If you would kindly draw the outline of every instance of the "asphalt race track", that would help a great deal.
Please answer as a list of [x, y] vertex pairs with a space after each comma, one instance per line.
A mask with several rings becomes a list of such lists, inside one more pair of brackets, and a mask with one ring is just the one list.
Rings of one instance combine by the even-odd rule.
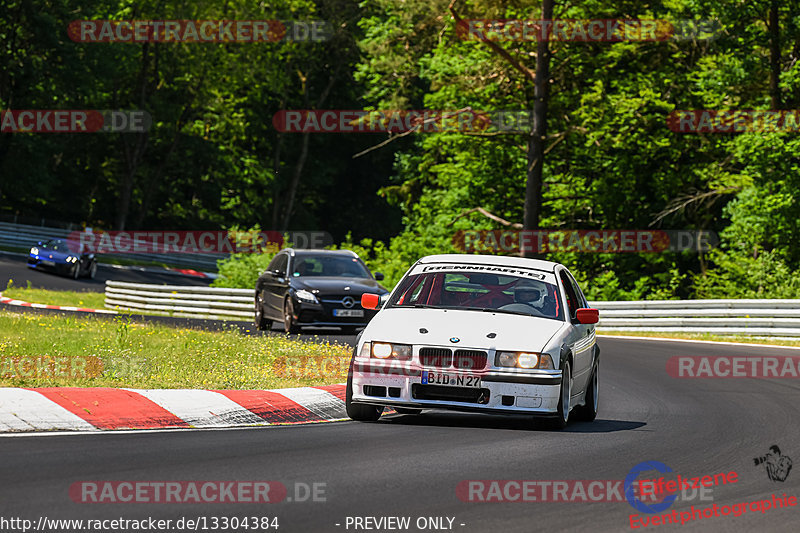
[[[665, 372], [666, 359], [675, 355], [800, 355], [796, 350], [710, 344], [601, 338], [600, 414], [594, 423], [571, 423], [564, 432], [535, 429], [524, 419], [441, 412], [413, 416], [393, 415], [375, 423], [347, 422], [241, 430], [0, 437], [0, 516], [26, 518], [36, 522], [40, 517], [72, 519], [154, 518], [171, 519], [205, 517], [210, 531], [212, 517], [278, 516], [281, 532], [404, 531], [347, 527], [347, 517], [411, 516], [410, 531], [420, 531], [415, 524], [419, 517], [454, 517], [452, 530], [463, 532], [510, 531], [631, 531], [629, 516], [636, 511], [626, 502], [553, 502], [472, 503], [459, 500], [455, 490], [462, 480], [622, 480], [635, 465], [647, 460], [661, 461], [686, 478], [737, 471], [739, 482], [713, 488], [713, 501], [676, 501], [671, 509], [687, 511], [691, 506], [727, 505], [799, 493], [800, 471], [791, 471], [784, 482], [770, 481], [763, 465], [755, 467], [753, 458], [764, 455], [774, 443], [790, 458], [800, 461], [800, 388], [796, 379], [674, 379]], [[295, 497], [295, 484], [324, 483], [324, 502], [283, 502], [271, 504], [77, 504], [67, 494], [71, 483], [86, 480], [148, 481], [235, 480], [279, 481], [287, 487], [289, 499]], [[797, 507], [702, 519], [682, 525], [649, 526], [647, 531], [800, 531]]]
[[0, 292], [6, 287], [9, 279], [13, 280], [14, 286], [19, 287], [26, 287], [29, 280], [32, 288], [68, 291], [79, 291], [104, 292], [105, 281], [112, 280], [136, 283], [146, 283], [208, 286], [211, 280], [173, 274], [125, 269], [99, 265], [95, 279], [82, 278], [77, 280], [58, 274], [28, 268], [25, 258], [0, 253]]

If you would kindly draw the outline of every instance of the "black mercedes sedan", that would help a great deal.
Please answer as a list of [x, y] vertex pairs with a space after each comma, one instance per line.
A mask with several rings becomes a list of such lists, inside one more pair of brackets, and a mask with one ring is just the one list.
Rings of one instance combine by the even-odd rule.
[[354, 333], [357, 328], [365, 326], [378, 311], [365, 309], [360, 306], [361, 295], [365, 293], [388, 294], [387, 290], [378, 283], [384, 276], [377, 271], [374, 277], [355, 252], [347, 250], [303, 250], [287, 248], [277, 253], [266, 270], [257, 280], [255, 302], [255, 325], [260, 330], [269, 329], [273, 322], [282, 322], [286, 333], [296, 333], [304, 326], [340, 327], [346, 333]]

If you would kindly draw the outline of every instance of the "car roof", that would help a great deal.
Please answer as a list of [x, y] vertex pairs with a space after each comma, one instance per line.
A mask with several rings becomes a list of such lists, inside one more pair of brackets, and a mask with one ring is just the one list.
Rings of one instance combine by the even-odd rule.
[[470, 254], [440, 254], [422, 257], [418, 262], [423, 264], [438, 263], [451, 263], [472, 264], [532, 268], [543, 271], [550, 272], [555, 272], [555, 267], [561, 265], [558, 263], [535, 259], [511, 256]]
[[325, 255], [355, 257], [359, 257], [356, 253], [350, 250], [336, 250], [314, 249], [299, 249], [287, 248], [281, 251], [287, 252], [291, 255], [301, 256], [314, 255]]

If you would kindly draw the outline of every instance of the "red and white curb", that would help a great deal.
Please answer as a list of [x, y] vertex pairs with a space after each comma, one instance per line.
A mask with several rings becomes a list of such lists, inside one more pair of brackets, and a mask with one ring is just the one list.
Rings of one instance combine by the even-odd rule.
[[346, 419], [344, 399], [345, 385], [266, 390], [117, 389], [113, 388], [0, 388], [0, 433], [50, 431], [56, 430], [79, 431], [185, 428], [219, 428], [327, 422]]
[[14, 306], [41, 309], [84, 312], [106, 314], [118, 314], [117, 311], [102, 309], [97, 309], [83, 308], [72, 306], [61, 306], [27, 302], [2, 296], [0, 292], [0, 304], [4, 304]]
[[167, 267], [168, 271], [188, 276], [210, 279], [216, 279], [220, 276], [215, 273], [199, 271], [193, 269], [177, 268]]

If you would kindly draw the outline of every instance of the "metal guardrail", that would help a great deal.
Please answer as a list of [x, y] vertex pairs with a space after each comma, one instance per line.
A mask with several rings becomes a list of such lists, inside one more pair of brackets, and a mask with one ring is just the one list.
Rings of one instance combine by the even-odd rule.
[[[597, 327], [602, 330], [632, 332], [636, 331], [732, 334], [755, 336], [777, 336], [800, 337], [800, 300], [761, 300], [743, 299], [734, 300], [597, 301], [588, 304], [600, 310], [600, 321]], [[105, 295], [105, 306], [110, 308], [167, 313], [187, 317], [252, 320], [254, 310], [255, 290], [142, 284], [107, 281]]]
[[702, 333], [756, 336], [775, 336], [800, 337], [800, 299], [709, 299], [705, 300], [599, 301], [588, 304], [600, 310], [599, 329], [627, 332], [634, 331]]
[[115, 281], [107, 281], [105, 288], [105, 307], [140, 312], [153, 312], [182, 317], [222, 319], [252, 320], [254, 316], [254, 307], [255, 289], [239, 289], [169, 285], [140, 284]]
[[[124, 254], [97, 254], [101, 261], [103, 257], [112, 257], [118, 259], [127, 259], [135, 261], [164, 263], [177, 266], [182, 266], [209, 271], [217, 271], [217, 260], [225, 257], [229, 254], [206, 254], [190, 253], [168, 254], [130, 253]], [[21, 248], [29, 248], [38, 242], [54, 238], [66, 239], [71, 232], [67, 229], [0, 222], [0, 243]], [[80, 231], [79, 227], [71, 231]]]

